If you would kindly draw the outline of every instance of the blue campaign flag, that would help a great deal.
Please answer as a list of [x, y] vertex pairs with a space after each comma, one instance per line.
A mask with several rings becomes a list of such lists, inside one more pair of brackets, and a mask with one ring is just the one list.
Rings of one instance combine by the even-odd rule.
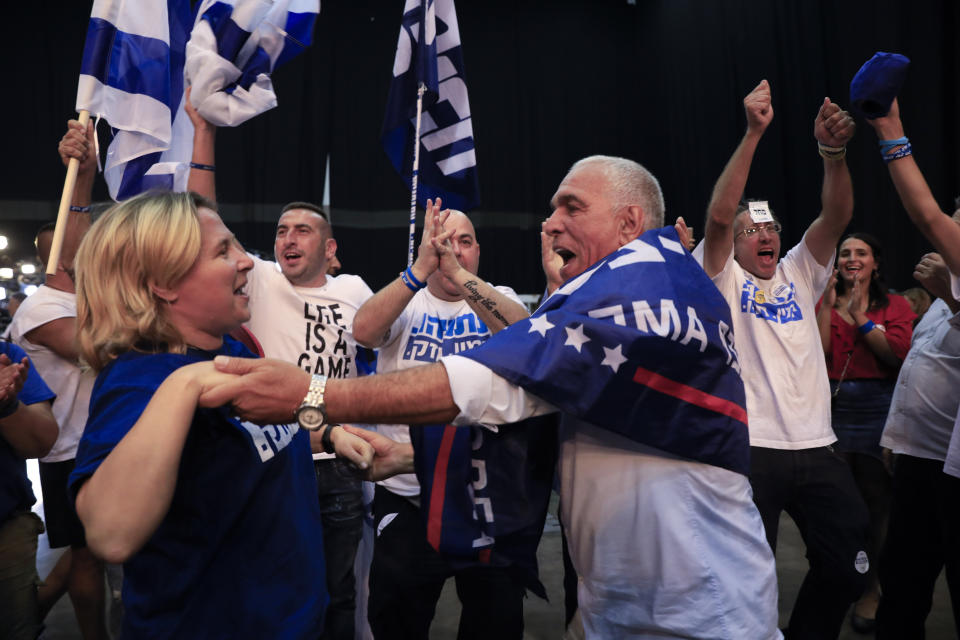
[[381, 140], [391, 163], [410, 188], [412, 183], [417, 93], [421, 81], [426, 88], [422, 113], [417, 201], [422, 207], [427, 199], [441, 197], [445, 206], [465, 211], [479, 205], [479, 187], [471, 115], [465, 79], [463, 57], [455, 8], [452, 0], [407, 0], [404, 9]]
[[495, 432], [480, 426], [429, 425], [410, 429], [416, 475], [421, 488], [420, 512], [427, 534], [427, 542], [453, 567], [486, 566], [508, 567], [526, 588], [546, 600], [545, 589], [539, 579], [536, 553], [543, 530], [555, 473], [558, 445], [555, 414], [528, 419]]
[[672, 226], [647, 232], [562, 285], [529, 319], [511, 325], [475, 349], [462, 353], [570, 415], [677, 456], [725, 468], [746, 475], [749, 471], [749, 448], [745, 394], [734, 345], [730, 310], [725, 300], [691, 254], [683, 248]]
[[313, 31], [320, 8], [320, 0], [275, 0], [269, 3], [262, 0], [204, 0], [198, 11], [198, 19], [187, 45], [186, 73], [192, 87], [191, 101], [205, 119], [218, 126], [236, 126], [276, 106], [277, 100], [270, 76], [275, 69], [303, 51], [311, 44]]
[[[150, 171], [154, 165], [172, 160], [170, 149], [174, 133], [174, 122], [183, 94], [184, 51], [191, 24], [190, 0], [146, 2], [134, 0], [96, 0], [93, 5], [82, 60], [77, 99], [77, 110], [87, 110], [94, 116], [107, 118], [115, 135], [107, 152], [104, 173], [112, 198], [122, 200], [149, 188], [174, 186], [173, 164]], [[180, 171], [180, 181], [185, 187], [186, 171]], [[185, 161], [189, 161], [190, 151], [187, 147]]]

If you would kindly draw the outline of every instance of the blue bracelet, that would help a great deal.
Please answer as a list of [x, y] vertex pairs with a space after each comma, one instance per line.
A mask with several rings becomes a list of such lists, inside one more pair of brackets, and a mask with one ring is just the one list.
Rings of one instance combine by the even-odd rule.
[[912, 146], [909, 142], [893, 153], [887, 154], [881, 153], [882, 157], [886, 163], [888, 163], [894, 160], [912, 155]]
[[425, 282], [422, 282], [417, 279], [412, 271], [412, 267], [407, 267], [406, 271], [405, 271], [408, 277], [413, 284], [419, 289], [425, 288], [427, 286]]
[[91, 206], [80, 206], [72, 205], [69, 207], [69, 211], [79, 213], [87, 213], [91, 211]]
[[883, 140], [879, 141], [879, 144], [882, 154], [886, 154], [889, 150], [896, 146], [905, 145], [909, 143], [909, 139], [905, 137], [895, 139], [887, 140]]
[[408, 276], [409, 269], [404, 271], [400, 272], [399, 276], [404, 285], [414, 293], [418, 292], [421, 287], [417, 287], [410, 279], [410, 276]]
[[208, 171], [215, 172], [215, 165], [210, 165], [192, 162], [190, 162], [190, 167], [196, 169]]
[[866, 335], [876, 327], [875, 323], [871, 320], [869, 320], [858, 327], [858, 330], [862, 335]]

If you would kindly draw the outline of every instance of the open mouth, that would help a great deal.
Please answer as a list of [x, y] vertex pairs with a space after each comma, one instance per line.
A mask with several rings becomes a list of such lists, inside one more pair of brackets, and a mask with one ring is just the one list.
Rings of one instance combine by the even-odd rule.
[[244, 284], [234, 289], [233, 294], [240, 296], [247, 296], [247, 283]]
[[563, 261], [563, 264], [566, 265], [576, 257], [576, 254], [564, 248], [555, 248], [554, 251], [556, 253], [560, 256]]

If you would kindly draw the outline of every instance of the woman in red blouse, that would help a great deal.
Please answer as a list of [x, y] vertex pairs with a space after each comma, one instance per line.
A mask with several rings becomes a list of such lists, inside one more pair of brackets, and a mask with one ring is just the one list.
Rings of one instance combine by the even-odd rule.
[[837, 438], [836, 448], [847, 459], [871, 515], [871, 543], [868, 552], [871, 578], [870, 585], [853, 610], [853, 626], [858, 632], [872, 631], [879, 596], [876, 565], [886, 528], [891, 492], [891, 478], [884, 464], [879, 442], [884, 427], [899, 369], [910, 345], [914, 314], [907, 300], [901, 296], [888, 293], [880, 271], [882, 251], [877, 238], [865, 233], [854, 233], [843, 240], [838, 253], [837, 270], [825, 292], [818, 313], [818, 321], [832, 390], [832, 425]]

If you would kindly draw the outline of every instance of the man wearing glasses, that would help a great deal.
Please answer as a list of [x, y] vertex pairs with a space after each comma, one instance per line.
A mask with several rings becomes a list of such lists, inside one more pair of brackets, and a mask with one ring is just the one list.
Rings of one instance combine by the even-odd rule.
[[832, 273], [835, 248], [853, 213], [852, 182], [845, 161], [845, 146], [856, 128], [850, 115], [825, 98], [815, 120], [814, 133], [823, 162], [822, 210], [801, 239], [781, 260], [781, 226], [765, 202], [740, 202], [756, 148], [773, 115], [770, 88], [765, 79], [744, 100], [748, 129], [715, 186], [709, 207], [704, 241], [695, 253], [731, 307], [736, 347], [746, 391], [751, 451], [750, 481], [771, 547], [775, 550], [780, 513], [785, 509], [797, 524], [806, 545], [810, 569], [800, 589], [785, 636], [789, 638], [836, 638], [850, 603], [862, 593], [868, 562], [865, 552], [868, 516], [846, 463], [829, 447], [836, 439], [831, 428], [829, 387], [815, 313], [816, 303]]

